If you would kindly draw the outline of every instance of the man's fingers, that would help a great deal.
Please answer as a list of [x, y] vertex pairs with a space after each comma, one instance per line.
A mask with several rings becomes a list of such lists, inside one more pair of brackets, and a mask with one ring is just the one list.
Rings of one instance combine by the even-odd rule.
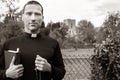
[[23, 65], [19, 64], [21, 65], [16, 65], [17, 67], [17, 69], [23, 68], [24, 70]]
[[40, 57], [42, 56], [37, 55], [36, 57], [35, 64], [37, 70], [44, 71], [51, 71], [50, 67], [51, 68], [49, 65], [50, 65], [45, 58]]
[[23, 74], [20, 74], [19, 77], [23, 76]]
[[14, 55], [11, 61], [10, 66], [13, 65], [14, 65], [15, 57]]
[[24, 68], [20, 68], [22, 69], [18, 69], [17, 72], [17, 73], [22, 74], [24, 72]]
[[20, 68], [16, 70], [16, 78], [23, 76], [24, 68]]
[[45, 62], [46, 64], [47, 60], [46, 59], [41, 57], [42, 56], [37, 55], [36, 60]]
[[43, 68], [45, 66], [37, 64], [36, 63], [36, 67], [40, 67]]
[[46, 63], [43, 61], [41, 61], [35, 60], [35, 63], [38, 64], [42, 64], [42, 65]]
[[36, 67], [37, 70], [41, 71], [45, 70], [44, 69], [40, 67]]
[[19, 78], [19, 77], [23, 76], [23, 73], [19, 73], [21, 74], [17, 74], [15, 78]]
[[45, 59], [38, 55], [37, 56], [36, 60], [37, 59], [42, 60], [46, 60]]

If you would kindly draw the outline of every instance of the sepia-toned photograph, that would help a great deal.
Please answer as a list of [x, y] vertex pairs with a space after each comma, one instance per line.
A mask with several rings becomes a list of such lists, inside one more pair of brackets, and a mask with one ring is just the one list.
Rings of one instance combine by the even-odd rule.
[[0, 0], [0, 80], [120, 80], [120, 0]]

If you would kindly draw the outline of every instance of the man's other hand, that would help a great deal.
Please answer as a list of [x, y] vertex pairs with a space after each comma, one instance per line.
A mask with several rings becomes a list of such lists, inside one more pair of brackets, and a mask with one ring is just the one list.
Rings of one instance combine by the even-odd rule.
[[36, 57], [35, 64], [37, 70], [42, 71], [46, 71], [51, 72], [51, 66], [46, 59], [41, 57], [42, 56], [37, 55]]

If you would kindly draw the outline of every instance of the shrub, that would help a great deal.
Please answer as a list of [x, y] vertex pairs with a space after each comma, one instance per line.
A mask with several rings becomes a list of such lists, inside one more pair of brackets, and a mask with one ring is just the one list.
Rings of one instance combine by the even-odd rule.
[[102, 44], [99, 44], [99, 46], [96, 46], [94, 51], [95, 51], [96, 54], [92, 56], [92, 59], [91, 59], [93, 63], [92, 66], [92, 80], [120, 80], [120, 39], [119, 35], [115, 37], [110, 37], [106, 38], [105, 42], [104, 40]]

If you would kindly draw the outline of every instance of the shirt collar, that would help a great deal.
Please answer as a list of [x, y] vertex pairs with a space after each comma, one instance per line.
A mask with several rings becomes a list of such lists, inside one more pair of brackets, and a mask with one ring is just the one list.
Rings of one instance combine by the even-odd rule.
[[40, 33], [36, 34], [26, 33], [25, 31], [25, 35], [30, 38], [34, 38], [35, 39], [41, 36], [41, 34]]

